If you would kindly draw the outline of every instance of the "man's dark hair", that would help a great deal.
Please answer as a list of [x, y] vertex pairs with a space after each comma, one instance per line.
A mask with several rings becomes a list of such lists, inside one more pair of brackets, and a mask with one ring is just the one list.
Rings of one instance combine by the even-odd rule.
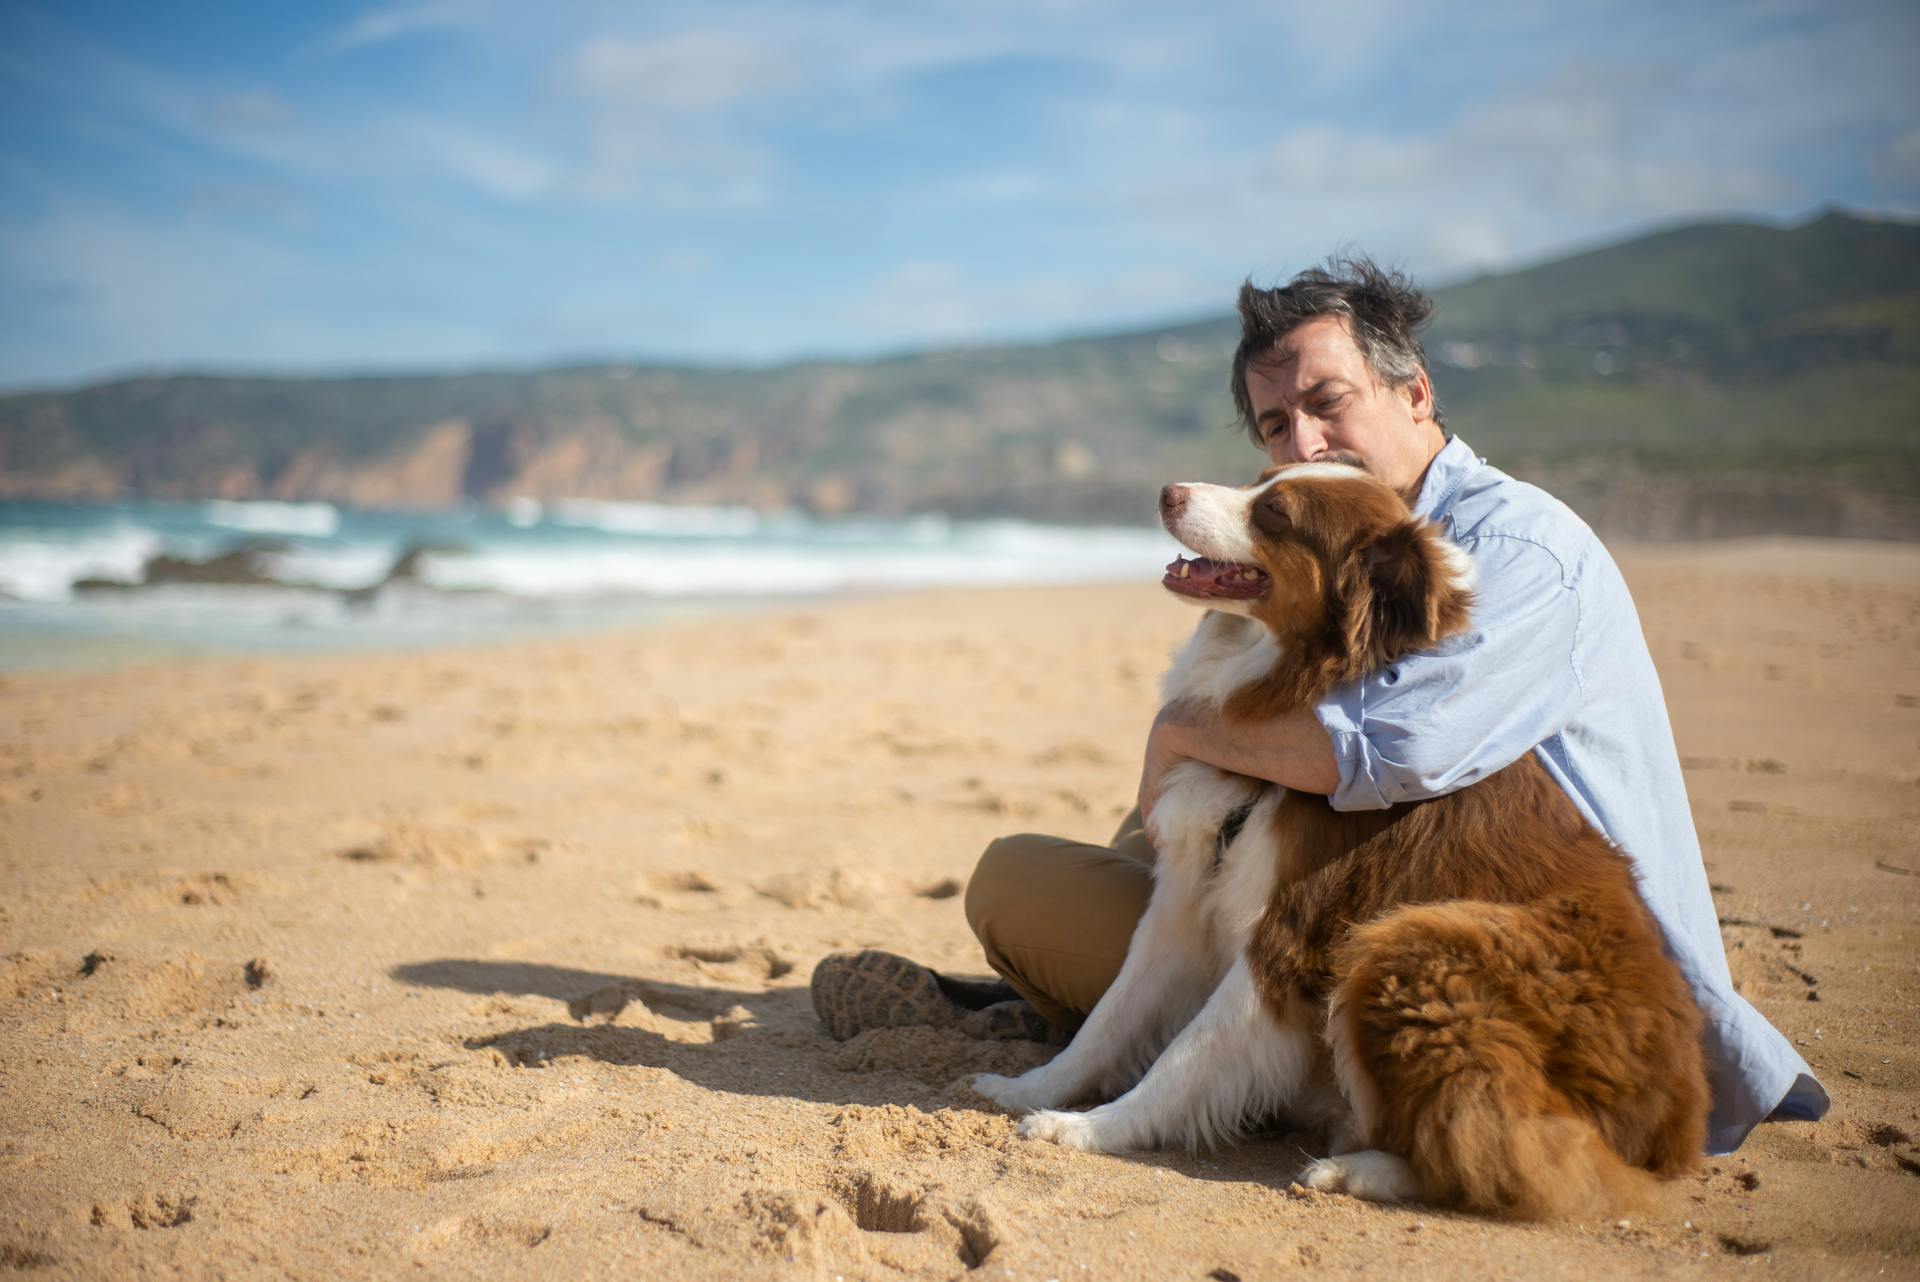
[[[1240, 422], [1257, 444], [1261, 443], [1247, 382], [1247, 373], [1290, 331], [1310, 319], [1330, 315], [1344, 317], [1357, 347], [1375, 378], [1387, 387], [1403, 387], [1428, 370], [1426, 354], [1416, 332], [1430, 320], [1434, 304], [1403, 272], [1384, 269], [1365, 256], [1329, 259], [1324, 267], [1307, 269], [1294, 276], [1285, 286], [1265, 290], [1246, 280], [1236, 301], [1242, 324], [1242, 337], [1231, 366], [1230, 387]], [[1436, 398], [1433, 415], [1436, 425], [1444, 427], [1445, 418]]]

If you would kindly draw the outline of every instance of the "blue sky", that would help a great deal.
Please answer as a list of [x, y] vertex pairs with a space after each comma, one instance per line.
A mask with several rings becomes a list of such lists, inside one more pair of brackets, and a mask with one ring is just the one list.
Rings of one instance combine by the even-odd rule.
[[1920, 208], [1920, 5], [1893, 3], [1418, 3], [1136, 5], [1065, 0], [920, 4], [432, 0], [403, 4], [69, 3], [0, 7], [0, 386], [64, 383], [136, 368], [315, 370], [454, 366], [591, 357], [764, 361], [1106, 329], [1224, 310], [1243, 276], [1277, 277], [1345, 246], [1364, 249], [1440, 281], [1703, 215], [1798, 218], [1829, 202], [1912, 217]]

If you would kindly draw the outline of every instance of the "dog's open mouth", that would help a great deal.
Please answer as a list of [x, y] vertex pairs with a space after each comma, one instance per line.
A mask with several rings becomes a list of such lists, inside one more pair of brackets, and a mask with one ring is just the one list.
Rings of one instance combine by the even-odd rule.
[[1270, 586], [1269, 576], [1256, 566], [1201, 557], [1177, 559], [1169, 565], [1162, 583], [1171, 591], [1194, 598], [1252, 599], [1264, 595]]

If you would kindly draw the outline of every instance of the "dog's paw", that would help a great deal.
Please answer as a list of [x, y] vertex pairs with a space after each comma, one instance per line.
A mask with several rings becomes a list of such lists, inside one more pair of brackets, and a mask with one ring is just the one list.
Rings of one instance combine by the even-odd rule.
[[1030, 1113], [1019, 1122], [1018, 1133], [1024, 1139], [1053, 1142], [1067, 1148], [1085, 1152], [1106, 1152], [1100, 1141], [1098, 1124], [1089, 1114], [1050, 1110]]
[[1410, 1164], [1398, 1156], [1378, 1150], [1369, 1150], [1331, 1157], [1314, 1162], [1298, 1178], [1298, 1182], [1310, 1188], [1325, 1192], [1340, 1193], [1376, 1202], [1398, 1202], [1416, 1200], [1421, 1196], [1418, 1178]]
[[1020, 1109], [1028, 1106], [1018, 1102], [1023, 1093], [1022, 1086], [1023, 1079], [990, 1073], [981, 1073], [973, 1076], [970, 1085], [975, 1092], [995, 1103], [1010, 1109]]
[[1035, 1074], [1029, 1073], [1016, 1078], [996, 1074], [982, 1073], [972, 1077], [971, 1085], [975, 1092], [1009, 1110], [1020, 1111], [1049, 1107], [1059, 1102], [1049, 1092], [1042, 1089], [1043, 1084], [1032, 1080]]

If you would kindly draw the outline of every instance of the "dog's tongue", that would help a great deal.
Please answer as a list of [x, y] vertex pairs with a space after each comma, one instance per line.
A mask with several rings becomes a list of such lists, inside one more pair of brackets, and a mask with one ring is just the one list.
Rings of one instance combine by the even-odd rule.
[[1167, 566], [1165, 585], [1175, 591], [1194, 596], [1213, 596], [1249, 598], [1261, 595], [1267, 588], [1267, 575], [1256, 567], [1202, 557], [1192, 558], [1178, 558]]

